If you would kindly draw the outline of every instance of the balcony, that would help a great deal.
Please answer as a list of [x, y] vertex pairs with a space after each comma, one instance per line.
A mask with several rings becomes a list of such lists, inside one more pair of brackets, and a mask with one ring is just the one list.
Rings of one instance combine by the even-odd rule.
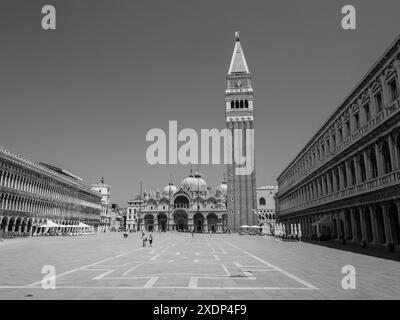
[[317, 160], [315, 164], [310, 168], [306, 170], [296, 179], [287, 184], [285, 183], [280, 186], [279, 194], [283, 194], [288, 190], [301, 182], [305, 178], [312, 173], [316, 171], [323, 166], [330, 160], [334, 157], [339, 154], [343, 151], [348, 148], [367, 134], [371, 131], [375, 129], [379, 126], [384, 122], [399, 112], [400, 108], [400, 97], [386, 107], [385, 110], [379, 113], [367, 123], [356, 131], [350, 136], [345, 139], [342, 143], [336, 146], [333, 150], [329, 152], [327, 151], [324, 156]]
[[376, 191], [385, 187], [391, 186], [396, 184], [400, 184], [400, 170], [398, 170], [381, 176], [347, 188], [343, 190], [332, 193], [324, 196], [317, 199], [314, 199], [302, 204], [296, 205], [290, 208], [286, 209], [280, 211], [280, 216], [288, 214], [301, 210], [306, 209], [325, 204], [331, 203], [338, 200], [342, 200], [368, 192]]

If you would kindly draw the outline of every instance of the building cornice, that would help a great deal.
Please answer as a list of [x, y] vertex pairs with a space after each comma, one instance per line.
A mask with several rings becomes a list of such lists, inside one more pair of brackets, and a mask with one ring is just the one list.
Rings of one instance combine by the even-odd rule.
[[400, 47], [400, 33], [392, 43], [369, 70], [359, 82], [347, 97], [335, 110], [328, 118], [319, 129], [302, 149], [297, 154], [294, 158], [285, 168], [277, 178], [279, 181], [285, 173], [286, 174], [304, 153], [306, 153], [327, 127], [333, 123], [335, 119], [353, 100], [355, 98], [359, 95], [362, 88], [366, 86], [376, 75], [381, 68], [388, 62], [393, 55]]

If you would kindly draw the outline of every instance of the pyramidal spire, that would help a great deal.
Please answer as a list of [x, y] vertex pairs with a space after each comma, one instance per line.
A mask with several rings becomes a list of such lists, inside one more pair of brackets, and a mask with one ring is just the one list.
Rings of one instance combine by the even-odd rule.
[[235, 32], [235, 40], [236, 40], [228, 73], [228, 74], [239, 73], [250, 73], [247, 64], [242, 47], [240, 41], [239, 32]]

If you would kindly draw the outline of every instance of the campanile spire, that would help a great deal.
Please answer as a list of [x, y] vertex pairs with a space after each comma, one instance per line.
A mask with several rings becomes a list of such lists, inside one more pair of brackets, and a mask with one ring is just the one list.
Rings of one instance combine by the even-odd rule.
[[[227, 198], [228, 222], [229, 228], [233, 231], [238, 231], [241, 225], [255, 225], [257, 222], [256, 216], [253, 211], [256, 207], [256, 184], [254, 162], [254, 113], [255, 107], [254, 103], [253, 90], [251, 84], [251, 76], [240, 40], [239, 32], [235, 32], [235, 41], [234, 48], [228, 72], [226, 76], [227, 86], [225, 93], [225, 111], [227, 127], [230, 130], [233, 138], [235, 135], [235, 130], [241, 130], [241, 137], [240, 148], [236, 144], [235, 139], [232, 140], [232, 157], [233, 163], [227, 165]], [[238, 174], [242, 166], [235, 163], [237, 157], [236, 153], [240, 153], [240, 156], [246, 154], [246, 162], [250, 157], [253, 164], [253, 170], [244, 174]]]

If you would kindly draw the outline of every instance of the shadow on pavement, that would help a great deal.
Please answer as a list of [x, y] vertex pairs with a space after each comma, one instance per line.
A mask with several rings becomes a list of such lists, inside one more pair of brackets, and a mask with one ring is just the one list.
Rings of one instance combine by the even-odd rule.
[[362, 248], [360, 243], [354, 243], [347, 241], [346, 244], [342, 244], [342, 242], [332, 240], [328, 241], [319, 241], [302, 239], [302, 242], [313, 244], [335, 249], [366, 255], [378, 258], [396, 261], [400, 261], [400, 251], [390, 252], [389, 251], [388, 247], [382, 247], [380, 248], [368, 246], [366, 248]]

